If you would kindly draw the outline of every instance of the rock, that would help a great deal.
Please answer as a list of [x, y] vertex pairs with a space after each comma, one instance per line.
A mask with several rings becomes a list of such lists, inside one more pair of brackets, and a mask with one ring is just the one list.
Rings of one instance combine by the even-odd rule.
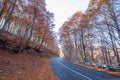
[[22, 58], [21, 61], [25, 62], [27, 60], [24, 58]]
[[0, 78], [4, 79], [6, 77], [3, 76]]
[[38, 63], [36, 61], [34, 65], [36, 65], [37, 67]]
[[3, 70], [0, 70], [0, 74], [2, 71]]
[[14, 61], [8, 61], [8, 64], [13, 65], [11, 64], [15, 64]]
[[20, 70], [19, 72], [16, 73], [21, 74]]

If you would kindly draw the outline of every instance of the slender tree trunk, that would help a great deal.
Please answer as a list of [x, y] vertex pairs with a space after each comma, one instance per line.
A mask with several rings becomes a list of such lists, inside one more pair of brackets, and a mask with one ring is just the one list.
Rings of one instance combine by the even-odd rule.
[[87, 61], [86, 48], [84, 43], [83, 30], [81, 28], [81, 36], [82, 46], [84, 57], [84, 61], [86, 62]]
[[77, 37], [75, 33], [74, 40], [75, 47], [76, 53], [76, 57], [78, 61], [78, 52], [77, 47], [78, 49], [77, 45], [78, 47], [77, 42], [76, 36]]
[[38, 48], [40, 50], [43, 44], [45, 38], [46, 32], [46, 30], [43, 35], [42, 40]]
[[78, 46], [79, 54], [80, 52], [81, 61], [83, 61], [84, 60], [82, 52], [80, 48], [80, 46]]
[[6, 1], [4, 0], [3, 6], [0, 12], [0, 20], [1, 20], [3, 13], [8, 2], [7, 1], [7, 0]]
[[33, 21], [30, 29], [30, 33], [28, 38], [27, 41], [26, 45], [28, 45], [31, 38], [33, 34], [33, 30], [35, 22], [35, 19], [36, 15], [34, 13], [33, 17]]
[[11, 7], [8, 17], [7, 15], [5, 21], [4, 26], [3, 24], [1, 31], [0, 29], [0, 34], [4, 31], [5, 31], [7, 23], [9, 22], [10, 18], [10, 17], [13, 13], [15, 6], [17, 0], [14, 0], [12, 8]]
[[110, 29], [109, 25], [108, 27], [109, 33], [112, 45], [112, 48], [114, 52], [114, 54], [116, 57], [118, 65], [120, 66], [120, 58], [118, 53], [116, 44], [114, 40], [113, 39], [111, 31], [112, 33], [112, 29]]
[[109, 49], [107, 51], [108, 53], [108, 57], [109, 63], [111, 66], [112, 62], [111, 57]]

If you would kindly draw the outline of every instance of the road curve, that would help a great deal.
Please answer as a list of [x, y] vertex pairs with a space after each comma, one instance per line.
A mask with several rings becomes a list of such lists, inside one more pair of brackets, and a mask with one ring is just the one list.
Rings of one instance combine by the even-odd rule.
[[106, 73], [93, 70], [80, 66], [67, 62], [66, 62], [60, 57], [58, 57], [51, 60], [51, 65], [53, 70], [56, 75], [61, 80], [120, 80], [120, 76], [117, 76], [109, 74]]

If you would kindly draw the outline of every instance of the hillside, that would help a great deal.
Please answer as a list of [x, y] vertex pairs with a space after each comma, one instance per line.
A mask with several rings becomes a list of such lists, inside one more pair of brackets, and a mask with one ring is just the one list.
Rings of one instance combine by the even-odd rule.
[[15, 36], [11, 34], [6, 32], [5, 34], [4, 32], [4, 34], [0, 36], [0, 80], [58, 80], [57, 78], [52, 71], [50, 64], [50, 59], [53, 55], [52, 54], [50, 55], [47, 51], [47, 53], [43, 51], [41, 54], [41, 52], [39, 53], [32, 48], [28, 49], [24, 49], [20, 52], [19, 53], [15, 53], [15, 51], [17, 48], [17, 42], [19, 42], [18, 38], [15, 42]]

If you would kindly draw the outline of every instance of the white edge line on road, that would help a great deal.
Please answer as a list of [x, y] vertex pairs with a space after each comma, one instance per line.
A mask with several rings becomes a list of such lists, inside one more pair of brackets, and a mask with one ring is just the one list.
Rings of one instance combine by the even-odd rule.
[[76, 71], [68, 67], [63, 64], [58, 60], [58, 61], [62, 66], [71, 71], [85, 78], [89, 80], [93, 80], [92, 79]]

